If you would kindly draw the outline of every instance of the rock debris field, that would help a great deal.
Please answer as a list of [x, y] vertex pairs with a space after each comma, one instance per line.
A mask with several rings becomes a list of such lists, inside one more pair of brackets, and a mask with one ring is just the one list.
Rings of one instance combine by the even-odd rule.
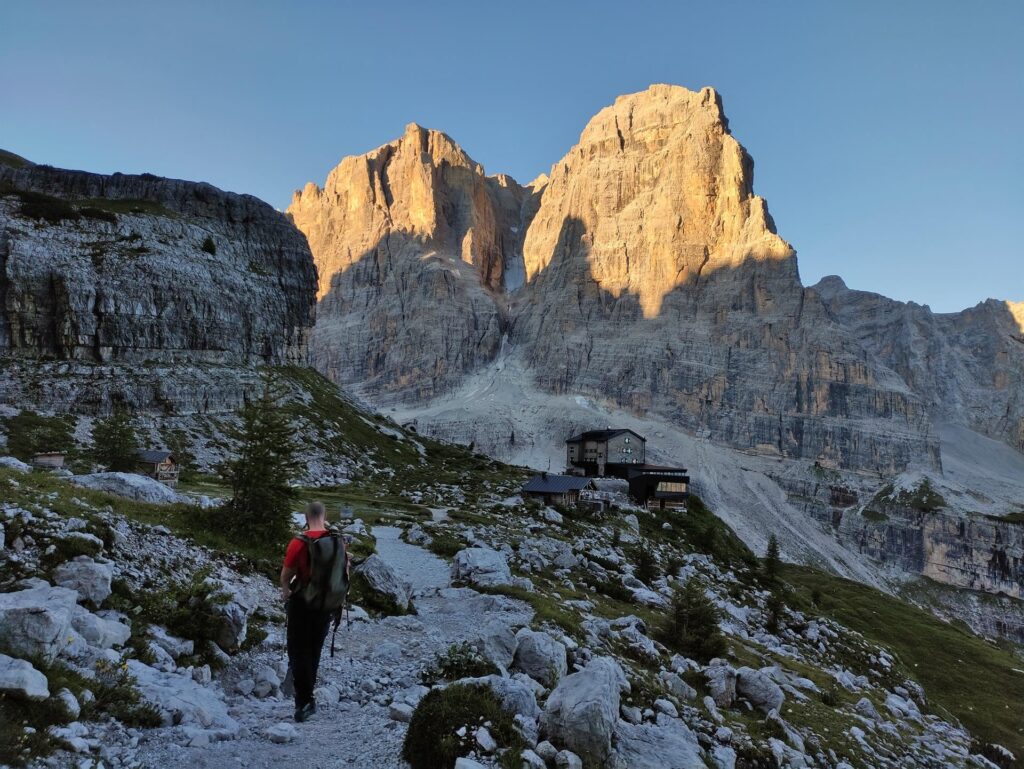
[[406, 724], [391, 715], [392, 701], [413, 705], [421, 694], [419, 672], [454, 643], [480, 636], [482, 614], [491, 622], [517, 627], [529, 622], [533, 611], [523, 602], [450, 586], [450, 565], [423, 548], [400, 541], [398, 528], [375, 527], [378, 554], [410, 587], [418, 615], [368, 620], [360, 610], [353, 611], [351, 624], [344, 623], [339, 627], [334, 658], [325, 646], [317, 690], [318, 714], [303, 724], [292, 723], [293, 701], [278, 693], [265, 698], [235, 693], [239, 684], [264, 671], [282, 680], [286, 669], [283, 627], [274, 627], [264, 646], [282, 647], [279, 652], [260, 651], [235, 657], [222, 676], [231, 715], [243, 728], [240, 739], [191, 746], [182, 744], [164, 730], [147, 734], [137, 754], [147, 767], [278, 767], [285, 763], [324, 769], [349, 766], [399, 769], [406, 766], [400, 757]]

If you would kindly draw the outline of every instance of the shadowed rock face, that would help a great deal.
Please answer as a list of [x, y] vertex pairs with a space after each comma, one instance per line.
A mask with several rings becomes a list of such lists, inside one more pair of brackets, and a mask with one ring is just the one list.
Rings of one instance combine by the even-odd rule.
[[[211, 408], [240, 399], [240, 384], [229, 368], [308, 362], [308, 336], [315, 313], [315, 268], [306, 242], [285, 217], [254, 197], [224, 192], [209, 185], [141, 175], [101, 175], [28, 164], [0, 166], [0, 351], [8, 359], [0, 389], [6, 402], [61, 408], [82, 398], [101, 411], [114, 388], [124, 390], [118, 396], [141, 409], [159, 405], [189, 410]], [[141, 388], [125, 380], [118, 386], [116, 371], [142, 375], [146, 366], [161, 366], [161, 372]], [[31, 392], [24, 377], [37, 364], [47, 368], [45, 392]], [[202, 375], [194, 366], [212, 366]]]
[[[661, 85], [621, 98], [590, 120], [577, 145], [543, 177], [525, 190], [506, 178], [490, 178], [444, 135], [411, 126], [402, 139], [359, 158], [347, 158], [330, 175], [323, 191], [311, 185], [296, 196], [288, 213], [308, 238], [320, 271], [321, 303], [313, 341], [314, 361], [327, 375], [380, 402], [419, 402], [451, 391], [471, 372], [498, 359], [502, 337], [537, 385], [550, 393], [591, 395], [642, 414], [661, 415], [689, 429], [709, 430], [711, 439], [769, 454], [809, 458], [844, 467], [890, 472], [914, 464], [939, 465], [938, 443], [932, 434], [933, 400], [878, 344], [869, 343], [832, 300], [800, 284], [795, 252], [777, 233], [764, 201], [753, 193], [753, 162], [731, 135], [716, 92]], [[955, 413], [957, 400], [946, 392], [946, 403]]]
[[814, 287], [838, 321], [876, 358], [895, 371], [923, 401], [935, 419], [962, 424], [1024, 452], [1024, 304], [989, 300], [959, 313], [935, 314], [927, 306], [896, 301], [873, 293], [849, 290], [840, 278], [831, 275]]

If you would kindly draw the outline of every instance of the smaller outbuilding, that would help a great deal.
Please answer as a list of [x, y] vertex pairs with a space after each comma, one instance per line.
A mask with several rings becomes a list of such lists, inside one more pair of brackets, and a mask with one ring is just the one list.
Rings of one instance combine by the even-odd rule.
[[64, 467], [65, 461], [65, 454], [62, 452], [43, 452], [35, 454], [32, 458], [31, 463], [36, 468], [51, 470], [60, 469]]
[[593, 491], [595, 487], [592, 479], [579, 476], [542, 473], [533, 477], [523, 486], [521, 491], [524, 497], [539, 499], [548, 505], [558, 504], [572, 506], [579, 502], [581, 493], [585, 491]]
[[137, 464], [139, 473], [153, 478], [170, 487], [176, 486], [179, 476], [179, 468], [176, 461], [171, 452], [164, 450], [142, 450], [137, 453]]

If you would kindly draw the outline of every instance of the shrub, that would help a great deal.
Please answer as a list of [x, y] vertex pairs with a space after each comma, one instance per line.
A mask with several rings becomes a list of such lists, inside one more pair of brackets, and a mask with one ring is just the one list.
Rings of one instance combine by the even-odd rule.
[[422, 671], [421, 679], [424, 684], [432, 686], [441, 681], [456, 681], [463, 678], [473, 678], [496, 674], [500, 672], [496, 665], [487, 659], [468, 642], [463, 642], [451, 646], [443, 653], [437, 655], [432, 664]]
[[611, 599], [626, 603], [630, 603], [633, 601], [632, 592], [620, 582], [613, 579], [607, 580], [598, 580], [593, 583], [593, 588], [598, 592]]
[[91, 206], [87, 206], [79, 209], [80, 216], [95, 220], [104, 221], [113, 224], [117, 224], [117, 217], [114, 212]]
[[439, 556], [444, 557], [453, 557], [460, 551], [465, 548], [464, 542], [458, 537], [447, 532], [440, 532], [431, 535], [431, 541], [427, 546], [430, 551]]
[[674, 596], [669, 616], [657, 632], [658, 639], [667, 647], [705, 663], [715, 657], [723, 655], [726, 649], [725, 640], [719, 626], [720, 615], [718, 610], [695, 580], [690, 580]]
[[18, 191], [17, 195], [21, 200], [19, 213], [25, 217], [56, 224], [64, 220], [76, 220], [80, 218], [80, 214], [65, 200], [44, 194], [28, 191]]
[[[525, 744], [515, 727], [513, 718], [502, 706], [490, 688], [482, 685], [457, 685], [439, 689], [434, 689], [423, 698], [413, 714], [403, 745], [402, 756], [414, 769], [452, 769], [459, 757], [466, 755], [474, 748], [474, 729], [487, 722], [489, 731], [499, 745], [509, 748], [510, 752], [521, 751]], [[466, 726], [465, 737], [460, 737], [456, 732]]]
[[208, 254], [215, 255], [217, 250], [216, 245], [212, 237], [212, 236], [207, 235], [202, 244], [201, 249]]

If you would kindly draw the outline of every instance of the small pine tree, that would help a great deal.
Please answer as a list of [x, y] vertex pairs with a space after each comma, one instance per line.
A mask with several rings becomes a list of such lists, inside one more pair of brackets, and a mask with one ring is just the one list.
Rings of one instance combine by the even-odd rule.
[[690, 580], [674, 596], [670, 613], [666, 621], [657, 632], [658, 640], [666, 646], [687, 656], [704, 663], [725, 653], [726, 645], [719, 625], [720, 615], [718, 610], [695, 580]]
[[290, 483], [299, 470], [291, 418], [278, 406], [279, 396], [267, 381], [260, 397], [246, 402], [239, 412], [241, 424], [229, 433], [238, 445], [236, 456], [220, 465], [220, 473], [232, 490], [232, 497], [226, 505], [228, 513], [226, 527], [239, 543], [263, 544], [285, 540], [290, 535], [292, 505], [296, 495]]
[[96, 460], [113, 472], [131, 472], [137, 468], [139, 445], [134, 423], [130, 414], [125, 408], [117, 407], [110, 416], [97, 422], [92, 429], [92, 454]]
[[209, 254], [214, 255], [216, 254], [216, 246], [215, 242], [212, 237], [208, 235], [204, 240], [201, 247], [203, 251]]
[[633, 575], [639, 580], [644, 583], [649, 585], [660, 576], [660, 570], [656, 555], [647, 543], [641, 543], [634, 551], [633, 555], [635, 563]]
[[778, 584], [781, 567], [780, 551], [776, 536], [772, 534], [769, 539], [763, 565], [763, 574], [765, 582], [770, 586], [774, 586]]
[[784, 597], [780, 587], [776, 586], [770, 593], [766, 603], [766, 627], [768, 631], [773, 634], [777, 634], [779, 630], [783, 611], [785, 607]]
[[514, 446], [516, 442], [516, 440], [514, 428], [511, 432], [509, 442], [510, 446]]

